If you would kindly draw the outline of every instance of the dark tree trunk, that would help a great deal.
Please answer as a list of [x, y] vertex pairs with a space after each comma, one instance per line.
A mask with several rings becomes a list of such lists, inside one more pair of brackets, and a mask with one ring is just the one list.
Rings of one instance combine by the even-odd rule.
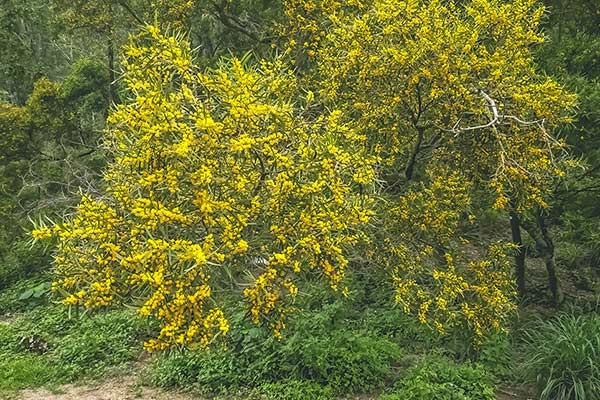
[[109, 80], [108, 95], [109, 105], [111, 105], [115, 102], [116, 98], [114, 83], [115, 83], [114, 54], [114, 47], [112, 37], [109, 37], [107, 48], [108, 63], [109, 75]]
[[562, 295], [556, 271], [555, 260], [555, 250], [552, 237], [546, 225], [546, 222], [541, 210], [535, 210], [535, 221], [529, 221], [523, 218], [520, 223], [526, 230], [531, 238], [535, 241], [536, 249], [544, 260], [548, 276], [548, 283], [553, 305], [558, 306], [562, 300]]
[[537, 217], [538, 225], [540, 229], [544, 245], [542, 253], [548, 274], [549, 286], [552, 297], [553, 305], [558, 306], [562, 300], [562, 294], [560, 289], [556, 272], [555, 261], [555, 249], [552, 237], [547, 228], [545, 219], [541, 212], [538, 212]]
[[425, 129], [421, 127], [417, 127], [417, 138], [406, 165], [405, 170], [405, 178], [407, 182], [412, 180], [416, 162], [416, 159], [420, 151], [423, 142], [424, 134]]
[[510, 211], [510, 221], [513, 243], [518, 247], [515, 254], [517, 288], [519, 297], [523, 298], [525, 294], [525, 252], [523, 246], [519, 219], [517, 213], [514, 211]]
[[557, 277], [553, 252], [544, 256], [545, 263], [548, 275], [549, 282], [549, 286], [552, 297], [552, 301], [554, 306], [558, 306], [562, 301], [562, 293], [559, 286]]

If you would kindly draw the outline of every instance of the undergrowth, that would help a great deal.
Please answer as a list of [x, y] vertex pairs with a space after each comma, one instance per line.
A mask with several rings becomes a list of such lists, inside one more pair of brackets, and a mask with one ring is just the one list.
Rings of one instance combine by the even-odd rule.
[[92, 316], [84, 315], [69, 315], [68, 310], [62, 306], [48, 305], [35, 308], [0, 324], [0, 391], [13, 390], [74, 381], [81, 378], [98, 378], [113, 368], [123, 368], [129, 363], [136, 360], [141, 352], [141, 341], [147, 334], [147, 323], [139, 319], [131, 311], [113, 310]]
[[596, 314], [592, 314], [576, 316], [568, 314], [562, 314], [548, 321], [539, 323], [526, 333], [527, 354], [523, 369], [526, 379], [537, 383], [542, 400], [550, 399], [557, 400], [595, 400], [600, 398], [600, 317]]

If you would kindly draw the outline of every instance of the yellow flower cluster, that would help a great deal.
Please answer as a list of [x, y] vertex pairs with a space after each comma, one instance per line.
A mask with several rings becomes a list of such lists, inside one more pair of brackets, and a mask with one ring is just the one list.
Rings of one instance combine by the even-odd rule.
[[414, 314], [422, 324], [430, 324], [441, 334], [457, 329], [474, 333], [476, 340], [501, 328], [503, 323], [515, 308], [513, 283], [511, 279], [509, 258], [510, 246], [502, 244], [491, 244], [487, 254], [482, 254], [466, 240], [460, 238], [461, 225], [473, 223], [473, 216], [468, 214], [471, 202], [470, 185], [460, 173], [437, 169], [429, 172], [429, 180], [404, 193], [393, 206], [385, 210], [385, 204], [378, 214], [386, 219], [386, 231], [379, 233], [378, 242], [383, 244], [373, 256], [392, 272], [396, 301], [406, 313]]
[[361, 136], [354, 135], [338, 113], [310, 119], [292, 95], [296, 80], [281, 62], [262, 62], [263, 69], [251, 68], [236, 58], [216, 70], [201, 72], [194, 65], [187, 43], [163, 35], [156, 27], [149, 27], [125, 49], [125, 80], [132, 98], [112, 111], [108, 120], [110, 127], [105, 136], [105, 145], [113, 161], [105, 173], [106, 195], [99, 197], [84, 196], [74, 217], [52, 228], [41, 228], [32, 233], [37, 240], [55, 232], [59, 242], [54, 265], [58, 277], [53, 289], [65, 296], [64, 303], [92, 308], [139, 298], [139, 314], [156, 318], [162, 324], [158, 336], [145, 344], [149, 351], [179, 344], [204, 347], [229, 330], [226, 311], [219, 306], [218, 287], [233, 285], [225, 277], [257, 276], [255, 280], [242, 282], [252, 318], [257, 323], [268, 320], [276, 336], [281, 336], [285, 304], [298, 293], [297, 274], [311, 272], [323, 276], [335, 290], [341, 285], [347, 265], [346, 250], [361, 240], [360, 227], [369, 221], [371, 201], [355, 188], [372, 184], [377, 157], [365, 154]]

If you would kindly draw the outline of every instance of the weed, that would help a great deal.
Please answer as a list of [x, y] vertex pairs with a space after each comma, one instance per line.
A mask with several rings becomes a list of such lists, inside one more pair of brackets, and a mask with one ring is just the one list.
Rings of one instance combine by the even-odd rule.
[[295, 382], [300, 381], [329, 388], [335, 393], [357, 393], [384, 386], [386, 382], [393, 377], [394, 367], [399, 361], [403, 353], [398, 345], [388, 338], [363, 331], [351, 331], [337, 318], [339, 310], [335, 304], [316, 312], [303, 312], [291, 322], [290, 335], [280, 342], [257, 327], [246, 327], [244, 333], [233, 340], [228, 349], [215, 349], [208, 351], [177, 351], [163, 354], [156, 358], [151, 371], [151, 382], [164, 387], [186, 387], [201, 386], [217, 392], [236, 387], [257, 388], [290, 380]]

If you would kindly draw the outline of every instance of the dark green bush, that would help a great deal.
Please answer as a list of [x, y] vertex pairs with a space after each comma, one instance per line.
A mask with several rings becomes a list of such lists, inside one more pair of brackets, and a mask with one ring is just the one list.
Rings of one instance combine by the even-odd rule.
[[351, 393], [364, 392], [384, 385], [392, 376], [394, 368], [401, 358], [402, 352], [399, 346], [388, 338], [361, 331], [352, 331], [342, 325], [336, 304], [326, 307], [318, 312], [305, 312], [297, 315], [288, 330], [288, 336], [280, 343], [263, 330], [255, 327], [239, 328], [240, 336], [234, 338], [228, 349], [213, 349], [209, 351], [179, 351], [162, 354], [155, 359], [151, 372], [151, 382], [163, 387], [188, 387], [199, 386], [217, 392], [234, 387], [256, 388], [289, 380], [308, 382], [323, 387], [330, 387], [334, 393]]
[[50, 284], [49, 279], [46, 275], [42, 274], [34, 277], [20, 280], [0, 291], [0, 314], [11, 314], [17, 312], [24, 312], [49, 303], [49, 296]]
[[[49, 253], [46, 249], [39, 246], [32, 248], [28, 242], [29, 238], [25, 237], [9, 240], [0, 236], [0, 291], [23, 279], [29, 278], [49, 269], [50, 261]], [[0, 229], [4, 228], [0, 223]], [[22, 234], [20, 231], [14, 234]]]
[[494, 393], [490, 378], [483, 368], [479, 365], [463, 364], [457, 364], [447, 359], [427, 357], [416, 365], [408, 370], [406, 376], [396, 384], [395, 390], [391, 393], [382, 396], [380, 400], [495, 400]]
[[600, 398], [600, 317], [594, 314], [579, 316], [564, 314], [547, 321], [536, 325], [526, 332], [527, 352], [523, 369], [527, 380], [538, 383], [541, 399], [566, 400], [594, 400]]

